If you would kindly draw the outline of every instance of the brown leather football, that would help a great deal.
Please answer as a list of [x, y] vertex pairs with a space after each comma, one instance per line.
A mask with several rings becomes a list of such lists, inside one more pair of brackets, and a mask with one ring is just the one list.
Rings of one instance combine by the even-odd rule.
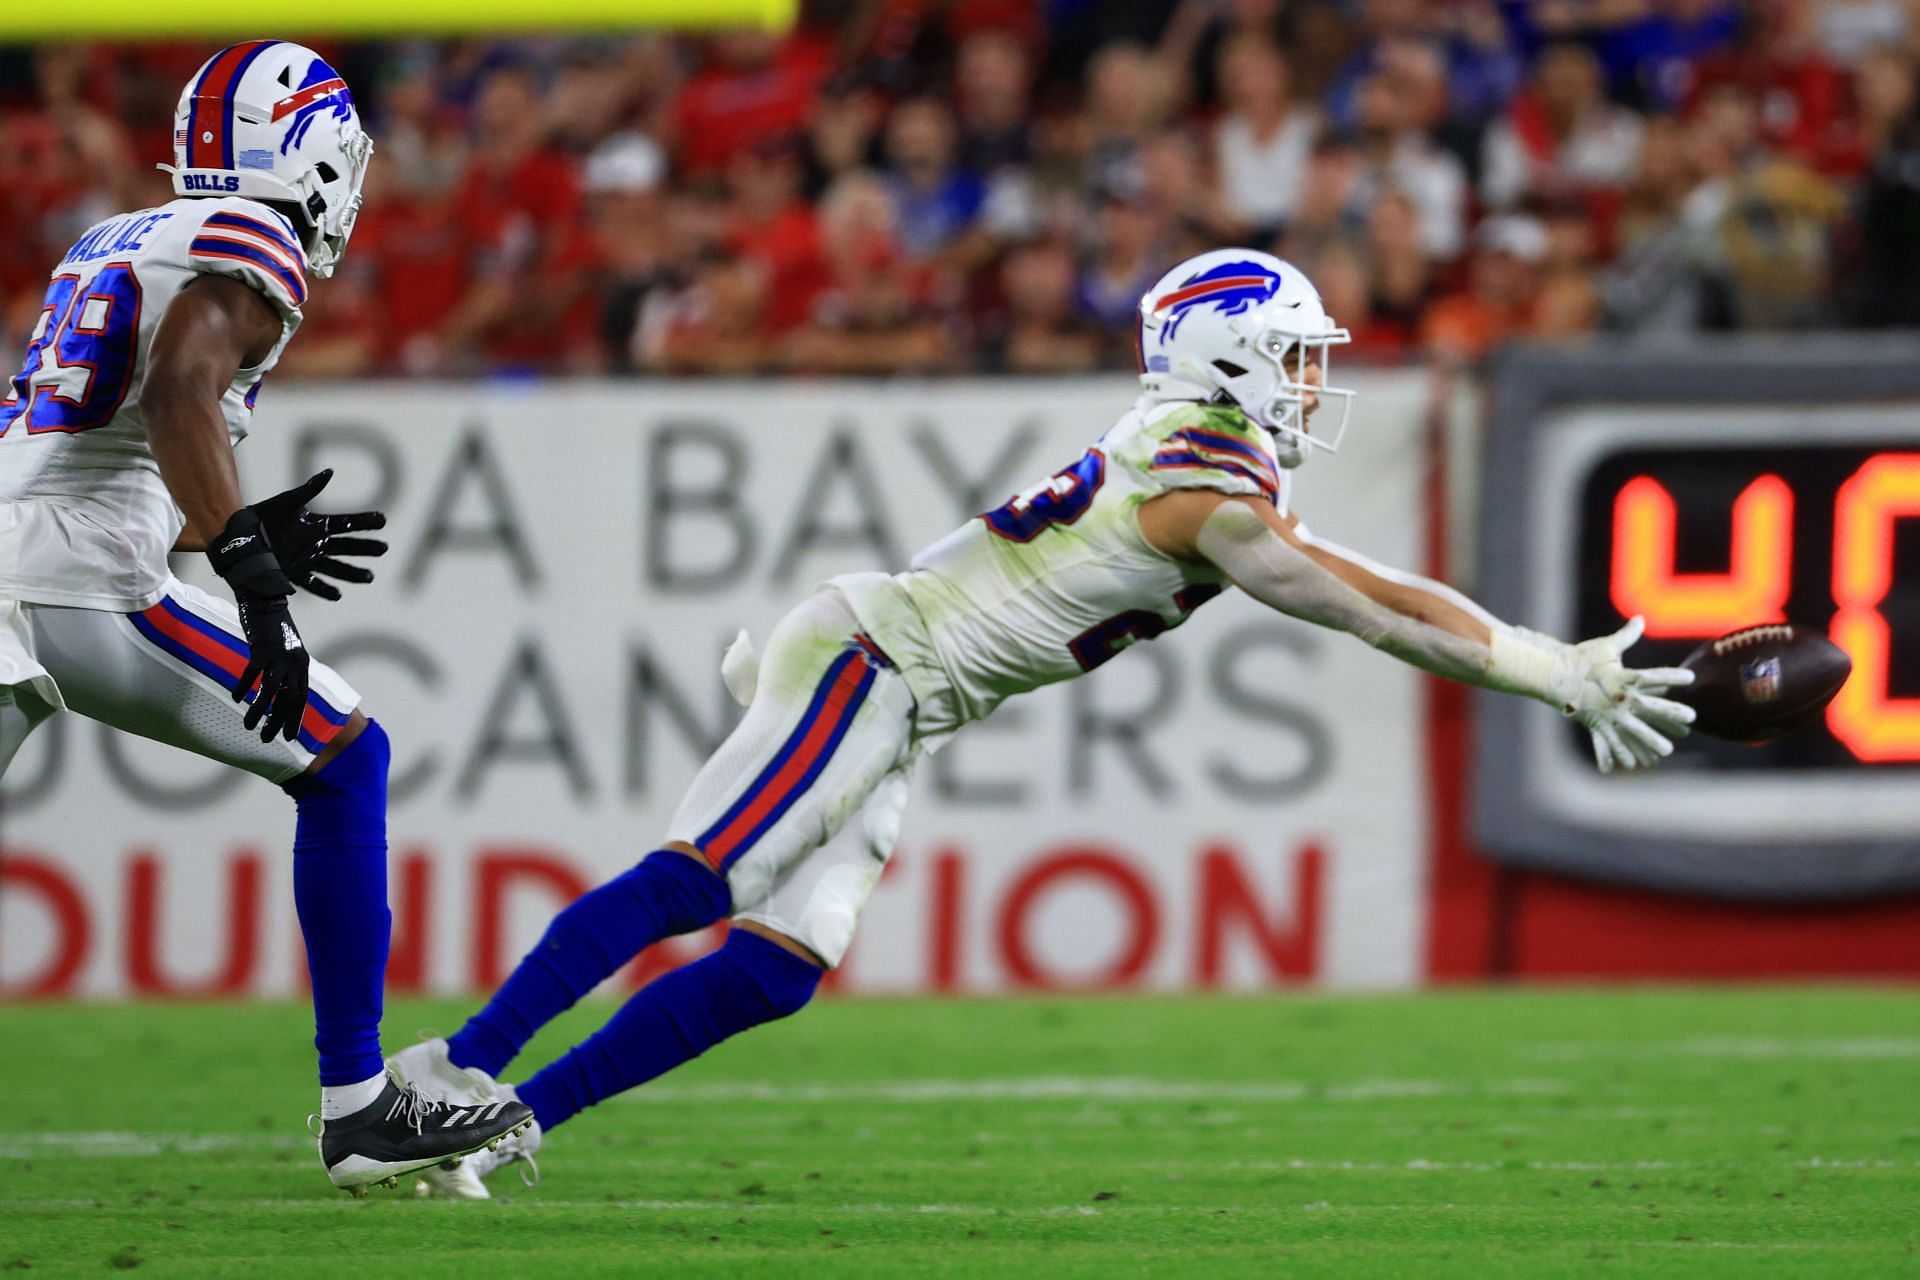
[[1681, 664], [1696, 674], [1693, 685], [1673, 691], [1670, 696], [1696, 709], [1695, 732], [1751, 744], [1776, 739], [1815, 720], [1847, 681], [1852, 669], [1851, 658], [1823, 634], [1788, 623], [1744, 627], [1700, 646]]

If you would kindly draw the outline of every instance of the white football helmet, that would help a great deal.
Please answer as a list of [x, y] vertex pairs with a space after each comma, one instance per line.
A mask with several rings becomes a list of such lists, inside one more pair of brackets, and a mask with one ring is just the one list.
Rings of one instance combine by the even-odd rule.
[[181, 196], [235, 196], [293, 204], [304, 218], [310, 268], [317, 277], [328, 278], [341, 258], [359, 212], [362, 185], [374, 145], [362, 129], [347, 83], [312, 49], [279, 40], [253, 40], [222, 49], [205, 63], [182, 90], [175, 116], [175, 164], [157, 166], [172, 175], [174, 190]]
[[[1330, 347], [1352, 339], [1329, 318], [1313, 285], [1301, 271], [1278, 258], [1250, 249], [1226, 248], [1192, 257], [1168, 272], [1140, 299], [1138, 341], [1142, 383], [1148, 400], [1231, 401], [1273, 435], [1279, 465], [1292, 469], [1303, 461], [1309, 446], [1335, 451], [1346, 428], [1354, 392], [1327, 384]], [[1309, 394], [1340, 406], [1332, 428], [1310, 434], [1304, 409]], [[1307, 365], [1319, 364], [1323, 385], [1304, 382]]]

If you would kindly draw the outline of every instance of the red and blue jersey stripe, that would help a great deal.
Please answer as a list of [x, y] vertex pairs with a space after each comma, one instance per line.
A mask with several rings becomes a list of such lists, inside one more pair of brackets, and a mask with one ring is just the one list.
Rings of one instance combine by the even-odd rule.
[[868, 652], [872, 642], [861, 638], [841, 653], [829, 667], [802, 718], [770, 762], [726, 813], [700, 836], [697, 843], [710, 865], [723, 872], [742, 856], [810, 790], [828, 764], [853, 723], [874, 682], [879, 665]]
[[1270, 500], [1277, 500], [1279, 488], [1278, 470], [1274, 460], [1252, 443], [1227, 435], [1198, 428], [1187, 428], [1176, 432], [1162, 445], [1151, 464], [1154, 469], [1196, 469], [1224, 471], [1250, 481]]
[[304, 273], [307, 262], [305, 251], [285, 225], [268, 220], [230, 211], [222, 210], [207, 217], [202, 225], [203, 232], [229, 233], [236, 232], [263, 240], [280, 249]]
[[207, 64], [191, 94], [187, 130], [187, 168], [231, 169], [235, 168], [232, 125], [235, 92], [246, 70], [265, 49], [281, 43], [277, 40], [263, 39], [233, 45], [215, 55]]
[[1277, 484], [1278, 476], [1275, 462], [1267, 453], [1248, 441], [1226, 434], [1200, 428], [1186, 428], [1174, 433], [1173, 439], [1183, 440], [1197, 448], [1213, 451], [1223, 451], [1237, 456], [1272, 478]]
[[255, 268], [270, 281], [278, 285], [277, 291], [297, 307], [303, 305], [308, 293], [303, 274], [304, 256], [297, 248], [289, 246], [284, 237], [252, 228], [264, 225], [242, 216], [220, 213], [208, 218], [189, 246], [190, 257], [238, 262]]
[[[154, 646], [216, 682], [230, 693], [237, 687], [248, 660], [249, 649], [245, 640], [190, 612], [169, 596], [150, 608], [128, 615], [137, 631]], [[332, 706], [316, 692], [310, 692], [296, 740], [311, 753], [319, 754], [347, 722], [349, 714]], [[245, 698], [250, 704], [257, 695], [257, 686]]]

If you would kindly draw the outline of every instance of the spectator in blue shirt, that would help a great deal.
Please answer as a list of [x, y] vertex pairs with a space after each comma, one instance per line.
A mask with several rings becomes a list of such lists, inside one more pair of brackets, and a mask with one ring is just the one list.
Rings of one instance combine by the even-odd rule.
[[949, 107], [935, 99], [916, 99], [901, 103], [892, 113], [886, 128], [887, 180], [899, 242], [910, 258], [923, 261], [935, 257], [975, 226], [987, 191], [980, 176], [956, 167], [956, 127]]

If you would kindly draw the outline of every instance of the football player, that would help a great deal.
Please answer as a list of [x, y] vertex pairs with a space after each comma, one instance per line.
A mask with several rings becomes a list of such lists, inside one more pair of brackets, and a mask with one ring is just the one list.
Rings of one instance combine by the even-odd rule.
[[[1573, 645], [1501, 622], [1449, 587], [1386, 568], [1311, 535], [1288, 507], [1290, 477], [1311, 451], [1338, 447], [1352, 393], [1325, 385], [1329, 349], [1348, 340], [1299, 270], [1266, 254], [1230, 248], [1187, 260], [1158, 281], [1139, 303], [1142, 396], [1078, 461], [923, 551], [903, 574], [859, 573], [834, 579], [785, 616], [758, 664], [738, 641], [722, 668], [747, 714], [695, 778], [658, 851], [562, 911], [500, 991], [449, 1040], [427, 1040], [395, 1055], [395, 1071], [427, 1090], [467, 1103], [517, 1099], [534, 1109], [535, 1127], [454, 1169], [425, 1170], [421, 1185], [433, 1193], [483, 1198], [485, 1175], [536, 1150], [543, 1135], [591, 1105], [658, 1076], [732, 1035], [799, 1011], [844, 952], [896, 838], [915, 763], [955, 732], [1015, 695], [1092, 670], [1129, 645], [1172, 629], [1229, 586], [1294, 617], [1342, 631], [1430, 673], [1539, 699], [1590, 729], [1599, 768], [1643, 769], [1669, 754], [1694, 712], [1662, 694], [1692, 679], [1684, 670], [1627, 668], [1621, 655], [1639, 634], [1638, 620], [1614, 635]], [[536, 1030], [656, 941], [726, 919], [733, 925], [722, 948], [642, 988], [592, 1036], [514, 1088], [494, 1081]], [[1333, 429], [1310, 432], [1308, 416], [1323, 402], [1339, 403]], [[857, 816], [864, 842], [831, 839]]]
[[[232, 449], [248, 432], [257, 393], [301, 322], [310, 277], [330, 276], [350, 238], [372, 149], [344, 80], [312, 50], [280, 40], [252, 40], [219, 51], [198, 70], [177, 100], [173, 202], [112, 217], [86, 231], [55, 267], [22, 364], [0, 405], [0, 774], [36, 724], [62, 708], [245, 770], [282, 787], [296, 804], [293, 886], [311, 974], [321, 1090], [317, 1145], [332, 1183], [354, 1192], [497, 1142], [531, 1118], [523, 1107], [455, 1108], [387, 1078], [378, 1034], [390, 927], [385, 885], [388, 737], [337, 673], [310, 659], [289, 609], [295, 586], [327, 600], [372, 573], [338, 557], [381, 555], [385, 542], [351, 535], [383, 526], [379, 514], [320, 515], [307, 510], [329, 473], [252, 505], [241, 497]], [[169, 550], [203, 550], [233, 596], [231, 603], [179, 582], [168, 570]]]

